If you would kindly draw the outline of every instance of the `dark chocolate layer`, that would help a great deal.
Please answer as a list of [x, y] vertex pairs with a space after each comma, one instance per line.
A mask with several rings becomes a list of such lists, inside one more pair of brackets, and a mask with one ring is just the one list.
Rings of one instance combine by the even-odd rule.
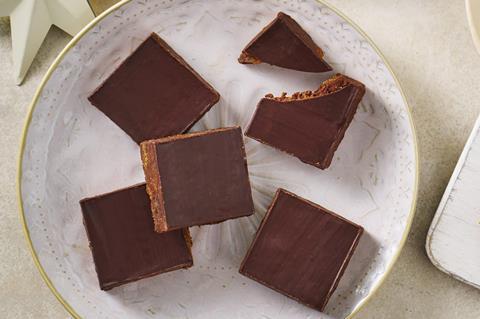
[[331, 79], [324, 82], [316, 92], [306, 92], [298, 93], [291, 97], [267, 97], [260, 100], [255, 113], [247, 130], [246, 135], [268, 145], [272, 146], [299, 158], [303, 162], [325, 169], [330, 165], [335, 151], [343, 138], [345, 132], [353, 118], [359, 103], [365, 92], [365, 87], [359, 82], [342, 75], [337, 75]]
[[251, 215], [254, 211], [242, 134], [240, 127], [234, 127], [174, 136], [141, 143], [142, 157], [148, 190], [152, 203], [152, 209], [156, 231], [162, 232], [167, 230], [220, 222], [228, 219]]
[[260, 32], [245, 48], [239, 58], [239, 63], [248, 64], [266, 63], [277, 66], [307, 72], [322, 72], [331, 71], [332, 69], [323, 59], [323, 51], [316, 45], [312, 39], [301, 27], [297, 22], [288, 15], [280, 12], [275, 19]]
[[80, 201], [85, 225], [101, 289], [108, 290], [116, 286], [161, 273], [181, 268], [186, 268], [194, 265], [190, 249], [190, 241], [188, 229], [169, 232], [161, 234], [154, 232], [154, 227], [151, 216], [150, 201], [146, 192], [145, 183]]
[[313, 203], [307, 201], [289, 192], [279, 189], [272, 204], [265, 216], [253, 242], [241, 266], [240, 273], [245, 275], [308, 306], [322, 311], [336, 287], [346, 267], [363, 232], [363, 228]]
[[170, 46], [157, 35], [152, 33], [118, 68], [89, 98], [90, 102], [100, 110], [128, 134], [138, 143], [147, 140], [185, 132], [206, 112], [219, 100], [219, 94], [188, 65]]

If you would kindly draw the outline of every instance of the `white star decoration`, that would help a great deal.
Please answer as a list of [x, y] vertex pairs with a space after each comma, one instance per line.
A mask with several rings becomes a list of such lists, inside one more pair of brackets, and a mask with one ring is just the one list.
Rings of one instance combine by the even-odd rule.
[[86, 0], [0, 0], [0, 17], [6, 16], [10, 16], [11, 27], [13, 62], [13, 69], [17, 85], [21, 84], [29, 67], [42, 43], [51, 25], [55, 25], [71, 35], [74, 35], [82, 29], [94, 16]]

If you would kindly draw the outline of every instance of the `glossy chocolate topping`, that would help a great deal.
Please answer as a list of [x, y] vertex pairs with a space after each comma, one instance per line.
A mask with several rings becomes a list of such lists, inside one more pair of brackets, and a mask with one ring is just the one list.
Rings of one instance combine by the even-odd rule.
[[358, 105], [365, 92], [365, 87], [359, 82], [342, 75], [337, 75], [323, 84], [314, 92], [299, 92], [290, 97], [284, 96], [276, 98], [272, 96], [261, 99], [247, 131], [246, 135], [263, 143], [274, 147], [297, 157], [304, 162], [323, 169], [328, 167], [338, 146], [356, 111]]
[[150, 208], [150, 201], [146, 192], [145, 183], [80, 201], [85, 225], [101, 289], [108, 290], [119, 285], [172, 270], [193, 266], [188, 229], [159, 234], [154, 231]]
[[239, 58], [239, 63], [249, 64], [266, 63], [277, 66], [307, 72], [322, 72], [331, 71], [332, 69], [323, 59], [323, 51], [315, 44], [310, 36], [301, 28], [299, 24], [288, 15], [280, 12], [275, 19], [260, 32], [245, 48]]
[[229, 219], [250, 215], [254, 212], [242, 134], [240, 127], [225, 128], [196, 133], [174, 136], [141, 143], [142, 157], [149, 195], [152, 200], [152, 210], [155, 223], [155, 229], [160, 232], [173, 229], [197, 225], [216, 223]]
[[154, 33], [145, 40], [93, 94], [89, 98], [90, 102], [104, 113], [138, 143], [147, 140], [185, 132], [206, 112], [219, 100], [219, 94], [188, 65], [172, 48]]
[[315, 309], [322, 311], [336, 287], [346, 267], [363, 232], [363, 228], [317, 205], [284, 190], [278, 190], [270, 209], [265, 216], [253, 242], [241, 266], [240, 273], [245, 275], [287, 296]]

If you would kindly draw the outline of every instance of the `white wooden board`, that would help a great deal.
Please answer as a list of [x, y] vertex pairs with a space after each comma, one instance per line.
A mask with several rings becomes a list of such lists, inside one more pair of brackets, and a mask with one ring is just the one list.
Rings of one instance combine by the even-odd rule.
[[438, 208], [427, 237], [426, 248], [429, 257], [436, 267], [462, 281], [480, 289], [480, 133], [479, 129], [480, 121], [479, 117], [461, 155], [456, 167]]

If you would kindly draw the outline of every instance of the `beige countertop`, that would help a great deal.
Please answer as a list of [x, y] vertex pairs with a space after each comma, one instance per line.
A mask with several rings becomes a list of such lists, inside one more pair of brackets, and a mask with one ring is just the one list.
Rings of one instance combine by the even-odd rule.
[[[424, 247], [427, 231], [447, 182], [480, 109], [480, 92], [478, 82], [480, 75], [480, 55], [476, 52], [468, 29], [463, 0], [439, 0], [421, 1], [413, 0], [366, 1], [332, 0], [329, 1], [357, 23], [370, 36], [387, 58], [403, 87], [409, 103], [413, 111], [420, 151], [420, 181], [417, 211], [407, 243], [394, 269], [378, 292], [356, 318], [433, 318], [437, 319], [464, 318], [480, 318], [480, 291], [459, 282], [438, 271], [427, 258]], [[0, 24], [0, 180], [2, 187], [0, 198], [0, 311], [2, 318], [69, 318], [68, 314], [56, 300], [40, 277], [28, 250], [19, 218], [16, 194], [16, 172], [20, 138], [28, 106], [36, 87], [52, 61], [69, 39], [66, 34], [55, 28], [50, 31], [22, 86], [16, 87], [12, 74], [10, 27], [8, 19], [2, 18]]]

